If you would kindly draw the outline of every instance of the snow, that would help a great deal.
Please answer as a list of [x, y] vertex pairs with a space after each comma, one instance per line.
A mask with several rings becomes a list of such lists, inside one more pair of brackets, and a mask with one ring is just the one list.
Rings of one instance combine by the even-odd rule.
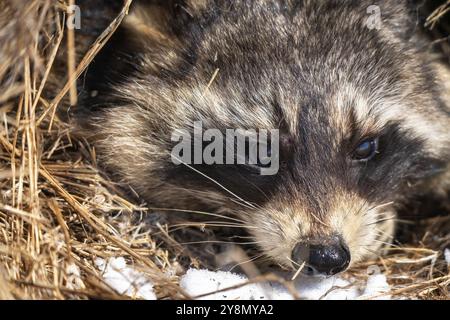
[[125, 259], [122, 257], [108, 259], [107, 263], [104, 259], [98, 258], [95, 262], [98, 268], [102, 273], [103, 278], [105, 282], [119, 293], [135, 298], [150, 300], [156, 300], [156, 296], [153, 290], [153, 286], [149, 279], [141, 272], [134, 270], [131, 266], [127, 266]]
[[[369, 277], [364, 290], [359, 289], [358, 286], [352, 284], [348, 281], [338, 277], [321, 278], [299, 277], [295, 282], [295, 287], [298, 293], [299, 298], [304, 299], [309, 299], [342, 300], [363, 298], [390, 299], [388, 293], [390, 289], [385, 276], [381, 274], [374, 274]], [[181, 279], [180, 284], [183, 289], [193, 297], [232, 287], [247, 282], [248, 278], [243, 275], [220, 271], [214, 272], [206, 270], [202, 270], [190, 269]], [[247, 299], [254, 300], [265, 300], [269, 299], [282, 300], [293, 299], [293, 297], [285, 287], [277, 283], [266, 283], [262, 284], [251, 284], [223, 292], [215, 293], [199, 298], [200, 299], [225, 300]]]
[[[230, 272], [190, 269], [180, 278], [180, 286], [193, 298], [203, 295], [197, 299], [226, 300], [289, 300], [294, 298], [286, 287], [279, 283], [274, 282], [243, 284], [248, 282], [248, 278], [244, 275]], [[337, 276], [325, 278], [299, 276], [294, 283], [298, 298], [303, 299], [347, 300], [356, 299], [390, 299], [389, 293], [390, 288], [385, 275], [376, 272], [369, 276], [365, 285], [356, 284]], [[119, 293], [135, 298], [150, 300], [156, 299], [152, 284], [142, 272], [137, 271], [127, 264], [123, 257], [109, 259], [108, 261], [98, 258], [95, 263], [101, 272], [105, 282]], [[229, 288], [239, 286], [233, 289], [214, 293], [216, 291]], [[288, 278], [286, 274], [278, 274], [282, 277]]]
[[80, 269], [74, 263], [70, 263], [72, 264], [67, 265], [66, 269], [67, 277], [67, 287], [70, 289], [82, 289], [85, 287], [83, 281], [81, 280]]
[[365, 298], [382, 299], [386, 300], [392, 298], [389, 294], [390, 286], [387, 282], [386, 276], [382, 274], [376, 274], [369, 276], [366, 284], [366, 288], [360, 298]]
[[450, 266], [450, 248], [446, 248], [444, 252], [444, 256], [446, 261], [449, 266]]

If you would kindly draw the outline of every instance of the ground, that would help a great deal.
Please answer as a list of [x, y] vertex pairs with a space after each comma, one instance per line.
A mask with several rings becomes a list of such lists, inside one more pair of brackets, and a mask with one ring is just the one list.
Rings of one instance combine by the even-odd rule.
[[[92, 60], [121, 22], [131, 1], [124, 1], [123, 9], [86, 52], [79, 57], [73, 54], [75, 49], [70, 30], [63, 23], [67, 1], [39, 0], [0, 1], [0, 73], [0, 299], [125, 299], [129, 298], [160, 299], [191, 298], [231, 286], [239, 286], [234, 291], [226, 290], [208, 297], [225, 298], [287, 298], [291, 295], [297, 298], [401, 298], [448, 299], [450, 279], [449, 259], [450, 237], [450, 216], [446, 215], [403, 222], [402, 226], [410, 235], [376, 260], [361, 264], [339, 277], [319, 281], [298, 277], [291, 283], [292, 274], [281, 274], [276, 270], [253, 279], [251, 284], [243, 286], [247, 279], [244, 274], [216, 272], [196, 245], [187, 245], [178, 241], [177, 232], [185, 232], [164, 221], [162, 213], [152, 210], [126, 186], [119, 184], [103, 172], [96, 160], [95, 147], [74, 135], [62, 110], [76, 98], [75, 78], [82, 76]], [[444, 0], [429, 22], [430, 27], [449, 11], [450, 2]], [[213, 236], [212, 230], [204, 226], [189, 227], [186, 232], [208, 238]], [[437, 23], [433, 32], [440, 34], [447, 26]], [[435, 43], [448, 51], [445, 40]], [[346, 287], [331, 290], [333, 286]], [[138, 287], [129, 286], [130, 281]]]

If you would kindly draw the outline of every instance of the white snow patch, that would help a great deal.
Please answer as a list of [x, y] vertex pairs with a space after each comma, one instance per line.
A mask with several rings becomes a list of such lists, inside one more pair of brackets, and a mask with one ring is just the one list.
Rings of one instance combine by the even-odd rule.
[[371, 298], [379, 300], [384, 300], [391, 299], [391, 296], [389, 294], [390, 289], [390, 285], [387, 283], [387, 279], [385, 275], [381, 274], [375, 274], [370, 276], [369, 275], [367, 282], [365, 290], [360, 298]]
[[444, 256], [446, 261], [449, 266], [450, 266], [450, 248], [446, 248], [444, 251]]
[[[180, 286], [192, 297], [206, 295], [197, 299], [228, 300], [289, 300], [294, 298], [288, 289], [279, 283], [272, 282], [247, 284], [237, 288], [217, 293], [217, 291], [249, 282], [245, 275], [230, 272], [190, 269], [180, 278]], [[323, 299], [327, 300], [376, 299], [391, 299], [389, 292], [391, 288], [387, 282], [386, 276], [380, 273], [376, 273], [368, 276], [367, 283], [363, 286], [337, 276], [326, 278], [319, 278], [299, 276], [294, 283], [299, 298], [312, 300]], [[151, 281], [141, 272], [128, 265], [123, 257], [109, 259], [107, 262], [99, 257], [96, 261], [97, 268], [102, 271], [105, 282], [118, 292], [134, 298], [140, 298], [154, 301], [156, 298]], [[446, 257], [450, 255], [450, 250], [446, 250]], [[287, 278], [287, 274], [280, 274], [281, 277]]]
[[[366, 287], [362, 290], [348, 281], [338, 277], [322, 278], [299, 277], [296, 281], [295, 285], [299, 297], [303, 299], [313, 299], [342, 300], [375, 297], [381, 299], [390, 299], [388, 293], [390, 289], [385, 276], [380, 274], [377, 274], [369, 276]], [[199, 296], [238, 285], [248, 281], [247, 276], [222, 271], [214, 272], [206, 270], [202, 270], [190, 269], [181, 279], [180, 284], [183, 289], [193, 297]], [[294, 299], [285, 287], [278, 283], [270, 283], [250, 284], [237, 288], [218, 293], [214, 293], [198, 299], [229, 300], [241, 299], [260, 300], [265, 300], [269, 299], [280, 300]]]
[[67, 265], [66, 269], [67, 277], [67, 287], [70, 289], [81, 289], [85, 288], [84, 284], [81, 278], [80, 271], [79, 267], [77, 266], [73, 263]]
[[99, 270], [104, 274], [102, 274], [104, 281], [119, 293], [124, 294], [133, 298], [138, 298], [148, 300], [156, 300], [156, 296], [153, 290], [153, 285], [149, 279], [143, 273], [136, 270], [131, 267], [126, 265], [126, 260], [122, 257], [108, 259], [107, 263], [104, 259], [97, 258], [95, 262]]
[[[215, 272], [206, 270], [189, 269], [185, 275], [180, 279], [180, 286], [188, 292], [192, 297], [216, 291], [244, 283], [248, 281], [248, 278], [242, 275], [220, 271]], [[232, 300], [237, 299], [267, 299], [267, 295], [262, 284], [250, 284], [244, 287], [220, 293], [209, 295], [203, 299], [223, 300], [228, 299]]]

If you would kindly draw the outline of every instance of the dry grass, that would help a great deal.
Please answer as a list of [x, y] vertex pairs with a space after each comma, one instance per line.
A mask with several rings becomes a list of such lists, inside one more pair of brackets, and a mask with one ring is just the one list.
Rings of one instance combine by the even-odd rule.
[[[172, 234], [171, 229], [133, 198], [124, 194], [124, 188], [111, 181], [97, 169], [95, 149], [86, 142], [73, 136], [67, 123], [58, 116], [57, 108], [76, 103], [76, 88], [73, 84], [113, 33], [127, 12], [130, 1], [125, 1], [121, 12], [74, 65], [75, 47], [72, 33], [64, 28], [65, 8], [70, 2], [47, 0], [0, 1], [0, 265], [0, 299], [84, 299], [88, 298], [117, 299], [127, 298], [105, 284], [94, 262], [97, 257], [105, 258], [123, 256], [152, 279], [158, 298], [180, 298], [187, 297], [178, 286], [178, 276], [183, 270], [182, 265], [205, 265], [201, 255], [195, 256], [195, 248], [186, 249], [186, 245], [180, 244]], [[450, 246], [450, 217], [440, 217], [420, 222], [409, 244], [392, 250], [386, 255], [356, 268], [350, 273], [362, 282], [367, 278], [366, 270], [369, 265], [378, 265], [387, 275], [395, 294], [413, 298], [449, 299], [450, 270], [443, 259], [443, 249]], [[60, 56], [65, 57], [67, 72], [61, 72], [64, 76], [55, 81], [54, 76]], [[429, 21], [433, 25], [449, 5], [448, 1]], [[200, 232], [201, 227], [189, 232]], [[75, 266], [81, 271], [77, 275]]]

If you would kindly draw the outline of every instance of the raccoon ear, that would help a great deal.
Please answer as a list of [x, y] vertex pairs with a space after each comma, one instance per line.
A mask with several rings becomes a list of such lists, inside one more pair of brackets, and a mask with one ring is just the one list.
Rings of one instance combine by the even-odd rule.
[[170, 41], [187, 23], [201, 16], [205, 9], [207, 9], [211, 0], [158, 0], [146, 1], [142, 0], [134, 3], [130, 11], [129, 15], [124, 22], [124, 27], [131, 31], [135, 36], [135, 40], [140, 41], [149, 41], [163, 42]]
[[418, 5], [417, 0], [407, 0], [395, 1], [385, 0], [381, 2], [380, 11], [382, 24], [386, 24], [387, 28], [382, 28], [389, 31], [395, 37], [404, 40], [409, 40], [414, 36], [419, 25]]
[[179, 13], [183, 12], [192, 18], [200, 16], [210, 5], [211, 0], [172, 0], [172, 4], [174, 8], [176, 13], [181, 14]]
[[87, 94], [87, 104], [97, 105], [102, 97], [107, 97], [112, 88], [120, 84], [131, 75], [145, 75], [156, 74], [178, 63], [181, 55], [182, 43], [174, 31], [173, 24], [177, 16], [177, 6], [184, 5], [185, 1], [175, 0], [135, 0], [132, 5], [128, 14], [121, 25], [99, 53], [91, 64], [83, 82], [82, 90], [86, 92], [99, 92], [98, 97], [92, 98]]
[[176, 1], [172, 1], [139, 1], [133, 4], [128, 15], [124, 20], [122, 27], [127, 35], [132, 45], [139, 47], [146, 47], [153, 48], [161, 46], [167, 46], [174, 45], [174, 37], [171, 26], [172, 19]]

